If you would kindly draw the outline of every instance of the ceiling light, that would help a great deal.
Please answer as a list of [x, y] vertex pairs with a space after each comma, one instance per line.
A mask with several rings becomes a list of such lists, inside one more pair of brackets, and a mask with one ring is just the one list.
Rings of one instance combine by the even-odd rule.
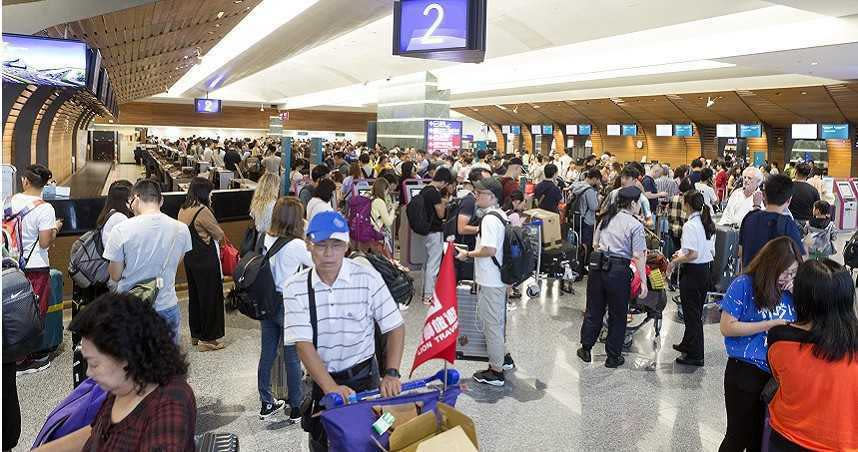
[[220, 23], [216, 23], [214, 26], [217, 28], [221, 26], [221, 25]]
[[214, 34], [214, 32], [212, 31], [208, 31], [208, 34]]
[[234, 5], [235, 4], [239, 4], [243, 2], [243, 0], [233, 0]]
[[811, 62], [810, 64], [813, 66], [815, 66], [819, 64], [818, 62]]
[[537, 109], [541, 108], [539, 105], [535, 105], [534, 103], [533, 108]]
[[806, 91], [802, 91], [801, 93], [802, 95], [806, 95], [808, 93]]
[[262, 112], [264, 111], [264, 107], [262, 103], [260, 106], [260, 111]]
[[219, 11], [217, 15], [217, 19], [221, 19], [224, 16], [225, 12], [223, 11]]

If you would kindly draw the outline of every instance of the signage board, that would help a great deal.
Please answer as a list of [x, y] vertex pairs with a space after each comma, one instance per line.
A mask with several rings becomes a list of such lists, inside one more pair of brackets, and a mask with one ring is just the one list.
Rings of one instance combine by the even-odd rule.
[[762, 137], [762, 129], [761, 124], [740, 124], [738, 131], [738, 136], [744, 138], [758, 138]]
[[735, 138], [737, 135], [737, 124], [716, 124], [716, 137], [720, 137]]
[[568, 135], [578, 135], [578, 126], [574, 124], [567, 124], [565, 127], [567, 136]]
[[546, 135], [552, 135], [553, 133], [553, 124], [543, 124], [542, 127], [542, 133]]
[[609, 124], [607, 125], [607, 129], [606, 131], [608, 136], [620, 136], [621, 134], [621, 126], [618, 124]]
[[814, 140], [818, 138], [818, 128], [817, 124], [792, 124], [792, 135], [791, 135], [793, 139], [809, 139]]
[[516, 135], [520, 135], [521, 133], [521, 126], [517, 124], [515, 124], [510, 126], [511, 130], [511, 134]]
[[483, 62], [486, 45], [486, 0], [395, 0], [394, 6], [393, 55], [463, 62]]
[[579, 124], [578, 127], [578, 135], [587, 136], [591, 135], [592, 131], [592, 125], [590, 124]]
[[511, 133], [511, 129], [509, 125], [503, 125], [501, 126], [502, 130], [502, 134], [509, 134]]
[[541, 135], [542, 133], [542, 125], [531, 125], [531, 133], [534, 135]]
[[842, 123], [844, 124], [820, 124], [820, 139], [835, 139], [844, 140], [849, 139], [849, 128], [848, 124]]
[[637, 125], [633, 124], [623, 124], [622, 127], [622, 135], [625, 136], [636, 136], [637, 134]]
[[196, 113], [220, 113], [221, 109], [221, 100], [214, 99], [210, 99], [197, 98], [195, 101], [195, 109]]
[[428, 153], [438, 152], [443, 154], [447, 154], [454, 150], [460, 149], [462, 144], [462, 121], [446, 120], [425, 120], [425, 146]]
[[674, 124], [674, 135], [678, 137], [693, 137], [693, 125], [690, 123], [686, 124]]
[[665, 137], [673, 135], [673, 126], [670, 124], [656, 124], [656, 136]]

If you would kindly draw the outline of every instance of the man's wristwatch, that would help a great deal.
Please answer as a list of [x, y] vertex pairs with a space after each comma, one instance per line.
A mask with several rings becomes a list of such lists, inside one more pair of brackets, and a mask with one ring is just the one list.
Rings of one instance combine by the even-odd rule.
[[387, 376], [393, 377], [398, 379], [401, 378], [400, 372], [395, 368], [389, 368], [385, 370], [384, 375]]

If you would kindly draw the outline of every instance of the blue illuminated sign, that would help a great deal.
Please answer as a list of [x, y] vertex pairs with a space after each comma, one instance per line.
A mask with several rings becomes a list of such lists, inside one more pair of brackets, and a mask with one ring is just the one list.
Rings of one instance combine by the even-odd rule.
[[822, 139], [836, 139], [845, 140], [849, 138], [849, 131], [848, 124], [821, 124], [820, 128], [821, 132], [820, 137]]
[[553, 125], [551, 124], [545, 124], [543, 125], [542, 126], [542, 134], [549, 135], [553, 134]]
[[519, 125], [511, 125], [511, 133], [514, 135], [520, 135], [521, 133], [521, 126]]
[[622, 127], [622, 135], [625, 136], [636, 136], [637, 134], [637, 126], [634, 124], [623, 124]]
[[689, 123], [690, 124], [674, 124], [674, 136], [681, 137], [693, 137], [693, 125]]
[[744, 138], [760, 138], [762, 135], [762, 129], [760, 124], [740, 124], [738, 136]]
[[195, 101], [195, 109], [196, 113], [220, 113], [221, 109], [221, 100], [212, 99], [196, 98]]
[[468, 0], [401, 0], [400, 44], [400, 51], [406, 52], [449, 49], [467, 48], [468, 29]]
[[592, 131], [592, 125], [588, 124], [579, 124], [578, 127], [578, 135], [587, 136], [591, 135]]

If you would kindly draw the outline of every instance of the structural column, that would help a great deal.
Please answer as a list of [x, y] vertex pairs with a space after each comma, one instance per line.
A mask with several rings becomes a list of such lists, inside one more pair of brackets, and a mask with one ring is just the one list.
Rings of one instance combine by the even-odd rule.
[[449, 90], [439, 90], [436, 77], [427, 71], [417, 74], [394, 78], [384, 83], [379, 87], [377, 117], [377, 142], [388, 148], [395, 146], [406, 147], [425, 148], [425, 119], [449, 119]]

